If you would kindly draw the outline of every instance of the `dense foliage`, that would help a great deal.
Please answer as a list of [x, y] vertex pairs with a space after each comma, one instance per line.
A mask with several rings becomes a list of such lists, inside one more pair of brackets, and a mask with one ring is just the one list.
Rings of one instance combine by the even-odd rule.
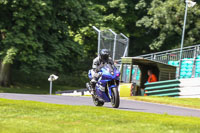
[[[140, 1], [137, 6], [137, 10], [142, 10], [147, 9], [147, 12], [141, 19], [137, 21], [136, 25], [140, 27], [145, 27], [146, 30], [150, 30], [155, 33], [153, 37], [149, 46], [152, 50], [162, 50], [175, 48], [180, 46], [180, 43], [184, 18], [185, 8], [185, 4], [183, 1], [179, 0], [164, 0], [166, 1], [158, 0], [154, 0], [149, 4], [147, 4], [144, 0], [140, 0]], [[186, 29], [185, 44], [186, 46], [194, 44], [200, 43], [200, 21], [199, 17], [200, 13], [199, 7], [200, 6], [196, 5], [193, 8], [189, 7], [188, 12]]]
[[[129, 55], [131, 56], [143, 54], [162, 50], [171, 49], [179, 46], [182, 30], [184, 16], [185, 4], [183, 0], [140, 0], [136, 1], [130, 0], [109, 0], [105, 1], [95, 0], [11, 0], [1, 0], [0, 4], [0, 85], [9, 84], [9, 79], [10, 67], [28, 73], [32, 71], [52, 71], [58, 73], [79, 73], [85, 71], [90, 68], [92, 60], [96, 55], [97, 43], [97, 36], [91, 27], [93, 25], [101, 29], [110, 28], [118, 33], [122, 32], [130, 38], [130, 44]], [[186, 34], [185, 45], [191, 45], [199, 43], [200, 21], [198, 17], [200, 14], [198, 3], [194, 8], [188, 8], [188, 19], [186, 29]], [[1, 83], [1, 82], [6, 80], [7, 83]]]
[[58, 72], [69, 72], [74, 69], [80, 56], [83, 51], [83, 47], [78, 43], [74, 41], [74, 37], [70, 33], [78, 33], [81, 28], [90, 24], [94, 20], [93, 13], [86, 7], [89, 7], [89, 3], [84, 0], [75, 1], [71, 0], [15, 0], [11, 1], [9, 0], [5, 0], [0, 2], [0, 28], [1, 32], [0, 51], [2, 63], [1, 70], [1, 75], [0, 80], [2, 85], [8, 85], [9, 77], [3, 75], [8, 75], [9, 73], [10, 64], [14, 64], [14, 67], [23, 71], [27, 72], [31, 72], [31, 70], [52, 70]]
[[82, 47], [77, 43], [73, 41], [73, 37], [70, 36], [70, 32], [77, 33], [81, 27], [88, 26], [93, 20], [91, 12], [87, 8], [88, 5], [85, 0], [81, 0], [78, 2], [71, 0], [30, 0], [15, 0], [11, 1], [9, 0], [1, 3], [0, 8], [1, 17], [0, 18], [0, 25], [2, 37], [0, 48], [1, 48], [1, 55], [2, 57], [6, 56], [8, 50], [12, 49], [16, 49], [15, 51], [17, 56], [13, 57], [14, 63], [18, 64], [24, 71], [29, 71], [30, 68], [39, 69], [51, 69], [59, 71], [63, 71], [63, 69], [68, 68], [68, 70], [73, 67], [82, 51]]

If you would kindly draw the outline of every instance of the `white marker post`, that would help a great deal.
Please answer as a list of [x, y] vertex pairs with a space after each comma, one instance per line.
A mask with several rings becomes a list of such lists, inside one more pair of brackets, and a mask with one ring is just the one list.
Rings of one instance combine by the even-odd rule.
[[53, 74], [51, 74], [48, 79], [48, 80], [50, 83], [50, 95], [52, 95], [52, 82], [58, 79], [58, 76], [57, 76]]

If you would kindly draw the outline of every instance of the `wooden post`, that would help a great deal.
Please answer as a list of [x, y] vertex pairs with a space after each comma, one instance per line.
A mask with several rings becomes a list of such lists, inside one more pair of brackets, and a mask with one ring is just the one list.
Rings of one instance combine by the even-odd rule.
[[124, 64], [123, 62], [121, 67], [120, 74], [120, 82], [123, 82], [122, 79], [124, 66]]
[[131, 64], [130, 68], [129, 79], [129, 83], [131, 83], [132, 79], [132, 74], [133, 64], [133, 60], [131, 60], [131, 62], [130, 66]]

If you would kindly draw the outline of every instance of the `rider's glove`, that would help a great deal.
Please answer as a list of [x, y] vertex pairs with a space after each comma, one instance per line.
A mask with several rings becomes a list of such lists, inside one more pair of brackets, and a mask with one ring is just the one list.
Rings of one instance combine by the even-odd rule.
[[96, 70], [94, 71], [99, 72], [104, 65], [102, 62], [96, 69]]
[[95, 78], [98, 78], [99, 76], [98, 72], [97, 74], [96, 72], [94, 75]]

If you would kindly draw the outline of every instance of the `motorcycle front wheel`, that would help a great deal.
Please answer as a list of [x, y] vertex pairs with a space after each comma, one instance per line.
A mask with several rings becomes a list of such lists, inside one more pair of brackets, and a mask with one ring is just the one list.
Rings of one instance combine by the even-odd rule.
[[99, 99], [92, 95], [93, 103], [94, 101], [95, 106], [103, 106], [104, 104], [105, 103], [99, 100]]
[[117, 88], [112, 88], [112, 92], [111, 103], [113, 108], [118, 108], [120, 103], [119, 93]]

